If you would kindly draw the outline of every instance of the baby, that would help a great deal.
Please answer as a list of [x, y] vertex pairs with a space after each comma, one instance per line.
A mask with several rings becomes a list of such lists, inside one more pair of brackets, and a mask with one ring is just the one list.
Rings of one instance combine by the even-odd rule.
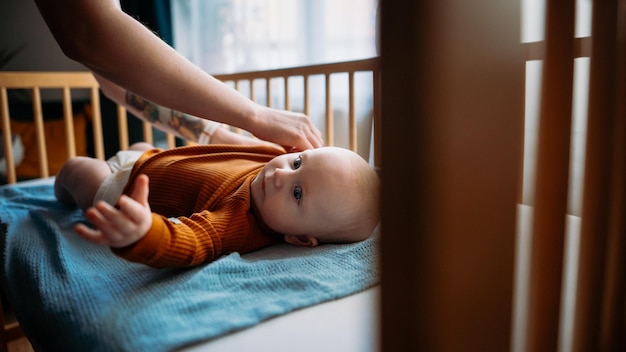
[[343, 148], [327, 147], [291, 153], [269, 146], [204, 145], [161, 150], [144, 143], [138, 143], [107, 161], [84, 157], [75, 157], [65, 163], [55, 180], [55, 194], [58, 200], [67, 205], [78, 204], [95, 228], [78, 223], [74, 229], [80, 236], [99, 244], [110, 246], [116, 254], [128, 260], [156, 267], [192, 266], [211, 261], [231, 252], [247, 253], [283, 240], [297, 246], [316, 246], [322, 243], [350, 243], [366, 239], [379, 221], [378, 204], [380, 181], [374, 169], [356, 153]]

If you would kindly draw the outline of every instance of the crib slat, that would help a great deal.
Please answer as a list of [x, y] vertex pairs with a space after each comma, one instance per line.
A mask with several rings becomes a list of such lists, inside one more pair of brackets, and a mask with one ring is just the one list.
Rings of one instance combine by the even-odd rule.
[[[372, 106], [373, 114], [374, 138], [374, 146], [382, 146], [382, 127], [381, 104], [381, 73], [376, 70], [372, 71], [373, 81], [373, 108]], [[376, 167], [382, 167], [382, 152], [381, 148], [374, 148], [374, 159]]]
[[357, 129], [356, 120], [355, 103], [354, 80], [354, 71], [351, 71], [348, 73], [349, 77], [349, 104], [348, 108], [349, 124], [349, 148], [353, 151], [357, 152]]
[[546, 41], [551, 44], [546, 47], [546, 58], [544, 62], [539, 125], [536, 191], [536, 203], [534, 209], [534, 219], [531, 252], [527, 331], [527, 350], [533, 351], [556, 350], [558, 345], [563, 259], [564, 255], [565, 221], [567, 199], [572, 102], [573, 70], [574, 3], [568, 0], [548, 0], [546, 18]]
[[153, 135], [152, 126], [151, 124], [147, 122], [143, 122], [143, 138], [144, 142], [151, 144], [153, 144]]
[[308, 86], [309, 79], [309, 75], [304, 75], [303, 78], [303, 92], [304, 98], [303, 96], [304, 102], [303, 101], [304, 108], [303, 106], [304, 113], [305, 115], [310, 116], [310, 105], [309, 84]]
[[254, 86], [254, 81], [253, 79], [249, 79], [250, 95], [250, 100], [255, 101], [256, 101], [256, 96]]
[[284, 101], [285, 99], [284, 105], [284, 109], [287, 110], [291, 110], [290, 96], [289, 91], [289, 79], [288, 75], [283, 77], [284, 81]]
[[65, 130], [66, 136], [66, 143], [68, 154], [68, 158], [76, 156], [76, 143], [75, 139], [73, 115], [72, 109], [70, 88], [66, 85], [63, 89], [63, 94], [62, 98], [64, 119]]
[[36, 130], [37, 143], [39, 158], [40, 177], [44, 178], [49, 176], [47, 155], [42, 110], [40, 90], [38, 87], [32, 88], [33, 102], [33, 113]]
[[331, 77], [328, 72], [325, 76], [325, 123], [326, 143], [329, 147], [334, 145], [334, 119], [332, 107], [331, 88]]
[[[234, 80], [234, 89], [238, 91], [240, 91], [240, 80]], [[231, 126], [229, 126], [230, 130], [238, 133], [242, 133], [243, 131], [239, 128]], [[250, 86], [252, 83], [253, 82], [250, 82]]]
[[268, 107], [272, 107], [271, 96], [272, 98], [271, 82], [271, 78], [268, 78], [264, 81], [266, 81], [266, 106]]
[[126, 108], [121, 105], [117, 105], [117, 116], [119, 136], [119, 144], [120, 150], [127, 150], [129, 146], [128, 130], [127, 119]]
[[[607, 247], [609, 251], [608, 256], [607, 281], [605, 298], [606, 302], [603, 311], [601, 330], [601, 351], [621, 351], [626, 350], [626, 324], [623, 313], [626, 308], [626, 283], [623, 278], [626, 274], [626, 217], [623, 216], [626, 212], [626, 117], [626, 76], [626, 68], [623, 64], [616, 67], [616, 108], [615, 112], [613, 174], [611, 188], [613, 197], [611, 207], [609, 242]], [[617, 48], [616, 63], [626, 63], [626, 2], [621, 0], [618, 11], [617, 36]]]
[[[626, 211], [626, 120], [622, 119], [616, 119], [616, 125], [614, 129], [613, 168], [611, 186], [611, 209], [609, 219], [609, 233], [607, 249], [607, 262], [605, 290], [600, 335], [600, 351], [621, 351], [626, 350], [626, 337], [624, 333], [626, 328], [623, 315], [626, 304], [624, 300], [626, 296], [626, 284], [623, 279], [626, 274], [626, 219], [624, 215]], [[619, 116], [626, 116], [626, 70], [622, 69], [622, 82], [618, 101], [621, 101], [621, 109], [614, 115]], [[622, 63], [625, 55], [621, 55]]]
[[166, 137], [167, 145], [168, 149], [171, 149], [175, 147], [176, 146], [175, 139], [174, 135], [168, 133], [167, 135], [166, 133]]
[[618, 6], [616, 0], [593, 1], [592, 20], [592, 47], [589, 86], [589, 99], [585, 161], [581, 231], [574, 323], [573, 338], [574, 351], [584, 351], [599, 350], [600, 334], [599, 328], [603, 294], [606, 247], [609, 228], [610, 182], [612, 151], [612, 133], [617, 117], [615, 113], [615, 72], [625, 63], [616, 61], [617, 19]]
[[104, 153], [103, 132], [102, 127], [100, 105], [99, 95], [99, 91], [97, 87], [92, 87], [90, 91], [90, 95], [92, 107], [93, 125], [94, 151], [96, 158], [103, 160], [105, 156]]
[[[622, 312], [626, 310], [626, 284], [623, 279], [626, 274], [626, 219], [624, 215], [626, 211], [626, 122], [622, 117], [614, 130], [616, 134], [614, 152], [612, 191], [613, 196], [610, 223], [609, 243], [607, 247], [609, 251], [608, 256], [607, 280], [605, 298], [606, 302], [603, 311], [603, 320], [601, 326], [601, 350], [606, 351], [615, 351], [626, 350], [626, 337], [624, 333], [626, 326]], [[626, 116], [626, 70], [622, 69], [621, 79], [622, 83], [618, 100], [622, 102], [620, 111], [617, 116]], [[619, 57], [622, 63], [626, 56], [626, 37], [622, 35], [622, 55]], [[620, 18], [626, 18], [626, 6]]]
[[10, 123], [8, 106], [7, 89], [4, 87], [0, 87], [0, 116], [2, 124], [3, 140], [4, 151], [5, 151], [4, 157], [6, 165], [6, 178], [8, 183], [11, 184], [16, 183], [15, 161], [14, 161], [12, 144]]

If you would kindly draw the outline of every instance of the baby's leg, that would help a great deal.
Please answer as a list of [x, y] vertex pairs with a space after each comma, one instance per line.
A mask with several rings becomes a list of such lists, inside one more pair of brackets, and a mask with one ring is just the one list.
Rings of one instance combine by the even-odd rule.
[[56, 177], [55, 181], [54, 190], [56, 198], [61, 202], [68, 205], [78, 205], [83, 211], [92, 206], [94, 197], [100, 185], [106, 176], [112, 173], [108, 164], [102, 160], [86, 157], [74, 157], [66, 162], [61, 169]]

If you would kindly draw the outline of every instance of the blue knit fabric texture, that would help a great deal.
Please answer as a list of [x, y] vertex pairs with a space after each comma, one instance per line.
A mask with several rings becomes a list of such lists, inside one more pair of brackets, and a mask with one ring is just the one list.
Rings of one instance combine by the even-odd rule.
[[340, 245], [324, 245], [314, 248], [304, 248], [281, 244], [242, 256], [235, 252], [214, 262], [189, 269], [155, 269], [120, 259], [107, 248], [92, 244], [78, 237], [72, 230], [72, 224], [84, 220], [80, 210], [65, 208], [53, 198], [52, 178], [43, 183], [0, 187], [0, 233], [3, 249], [3, 286], [29, 339], [36, 351], [169, 351], [213, 339], [295, 310], [353, 294], [378, 284], [380, 279], [377, 261], [377, 244], [380, 236], [377, 231], [367, 240], [356, 244]]

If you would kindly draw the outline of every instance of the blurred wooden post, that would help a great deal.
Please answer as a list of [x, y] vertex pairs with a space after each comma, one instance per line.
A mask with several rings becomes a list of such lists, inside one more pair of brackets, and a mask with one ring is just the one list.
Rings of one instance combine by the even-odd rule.
[[506, 351], [510, 348], [516, 205], [522, 139], [524, 96], [524, 55], [520, 41], [520, 4], [518, 0], [506, 1], [494, 0], [478, 2], [459, 0], [422, 1], [384, 0], [381, 4], [382, 120], [383, 191], [382, 196], [382, 351]]
[[615, 101], [616, 107], [614, 114], [615, 119], [613, 131], [614, 141], [612, 157], [612, 165], [611, 192], [607, 253], [607, 261], [603, 311], [600, 332], [600, 351], [626, 351], [626, 317], [624, 313], [626, 305], [626, 283], [624, 279], [626, 272], [626, 212], [626, 63], [626, 20], [626, 0], [620, 0], [617, 8], [618, 20], [617, 26], [616, 69]]
[[[590, 64], [589, 101], [584, 188], [577, 287], [574, 321], [573, 344], [574, 351], [600, 350], [601, 319], [603, 292], [605, 288], [605, 273], [611, 209], [611, 197], [619, 197], [623, 195], [611, 191], [611, 168], [624, 171], [622, 161], [613, 159], [621, 152], [618, 137], [614, 129], [619, 126], [618, 120], [624, 121], [624, 115], [616, 115], [617, 85], [616, 73], [623, 74], [624, 61], [617, 61], [617, 21], [618, 5], [617, 0], [593, 1], [592, 20], [592, 51]], [[614, 261], [625, 254], [613, 251], [612, 257]], [[615, 174], [614, 182], [619, 182], [620, 175]], [[623, 281], [623, 277], [614, 279]], [[623, 213], [617, 216], [623, 218]], [[612, 205], [617, 207], [619, 202]]]
[[527, 332], [527, 348], [532, 351], [555, 351], [558, 345], [565, 230], [565, 218], [567, 203], [571, 122], [572, 116], [574, 33], [575, 3], [569, 0], [547, 0], [546, 12], [545, 57], [543, 69], [539, 123], [534, 219], [530, 253], [530, 269]]

